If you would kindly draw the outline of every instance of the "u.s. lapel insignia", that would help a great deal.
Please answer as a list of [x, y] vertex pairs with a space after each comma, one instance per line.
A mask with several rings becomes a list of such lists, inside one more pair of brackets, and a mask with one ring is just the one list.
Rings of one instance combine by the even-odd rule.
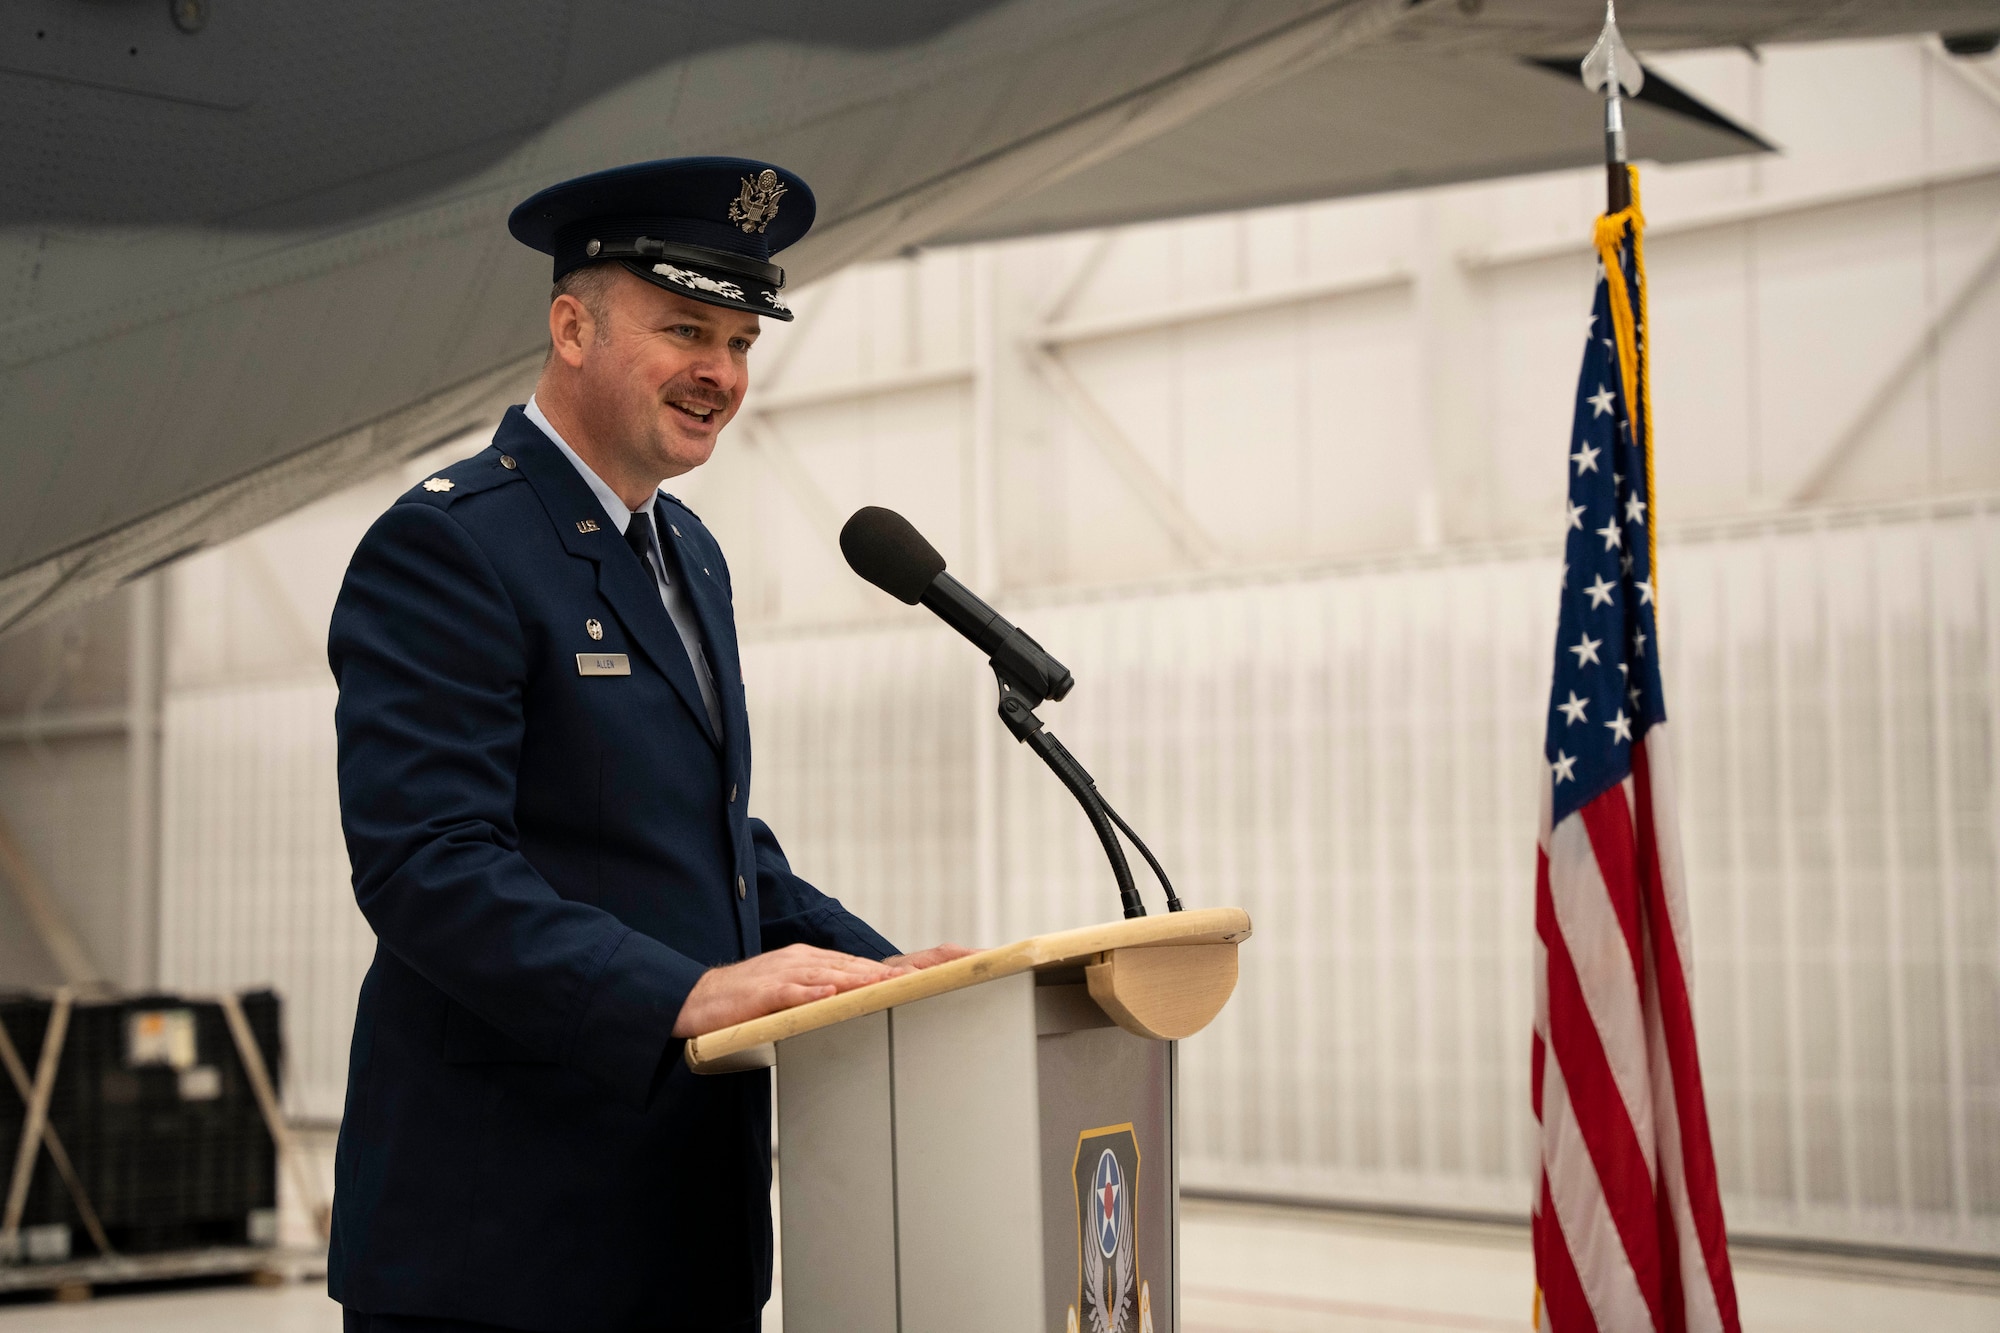
[[739, 225], [742, 231], [762, 233], [777, 214], [779, 201], [787, 191], [774, 170], [767, 168], [754, 178], [742, 178], [739, 195], [731, 202], [728, 211], [728, 220]]
[[424, 489], [430, 492], [439, 493], [446, 492], [454, 488], [454, 482], [447, 478], [433, 476], [423, 483]]
[[577, 521], [575, 526], [579, 534], [587, 534], [596, 532], [600, 530], [599, 524], [593, 520], [586, 519]]

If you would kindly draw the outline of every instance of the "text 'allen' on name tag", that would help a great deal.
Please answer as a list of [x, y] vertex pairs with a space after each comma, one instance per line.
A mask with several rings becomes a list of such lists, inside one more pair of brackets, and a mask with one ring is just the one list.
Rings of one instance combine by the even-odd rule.
[[628, 655], [623, 653], [577, 653], [576, 658], [578, 671], [581, 676], [629, 676], [631, 672]]

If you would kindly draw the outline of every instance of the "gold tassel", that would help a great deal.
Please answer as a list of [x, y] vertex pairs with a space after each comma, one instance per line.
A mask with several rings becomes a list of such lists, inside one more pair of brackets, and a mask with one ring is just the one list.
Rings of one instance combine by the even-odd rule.
[[[1631, 203], [1625, 210], [1600, 216], [1595, 223], [1594, 243], [1605, 269], [1624, 395], [1645, 468], [1648, 512], [1646, 523], [1650, 576], [1657, 616], [1660, 580], [1657, 553], [1659, 503], [1655, 483], [1649, 349], [1642, 343], [1643, 327], [1638, 320], [1649, 310], [1643, 246], [1644, 218], [1641, 211], [1637, 169], [1627, 166]], [[1629, 226], [1633, 244], [1638, 288], [1638, 303], [1636, 310], [1617, 254]]]

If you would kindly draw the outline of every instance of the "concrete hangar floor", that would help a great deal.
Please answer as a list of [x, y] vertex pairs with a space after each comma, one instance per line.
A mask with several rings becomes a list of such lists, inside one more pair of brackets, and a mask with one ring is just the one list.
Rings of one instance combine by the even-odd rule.
[[[1461, 1333], [1466, 1330], [1529, 1329], [1533, 1270], [1523, 1227], [1372, 1216], [1328, 1210], [1188, 1200], [1183, 1209], [1185, 1333]], [[1733, 1258], [1745, 1327], [1773, 1333], [1870, 1328], [1923, 1328], [1936, 1333], [1987, 1333], [2000, 1327], [2000, 1270], [1739, 1249]], [[83, 1303], [0, 1306], [0, 1333], [339, 1333], [341, 1318], [316, 1278], [281, 1287], [211, 1287], [131, 1296], [108, 1294]], [[773, 1333], [783, 1328], [781, 1301], [772, 1301], [764, 1326]]]

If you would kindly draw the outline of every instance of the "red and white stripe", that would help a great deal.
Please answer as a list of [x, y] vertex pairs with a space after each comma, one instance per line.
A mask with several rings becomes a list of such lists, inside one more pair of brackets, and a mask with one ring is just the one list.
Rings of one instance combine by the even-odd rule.
[[1689, 970], [1690, 936], [1665, 726], [1657, 724], [1634, 744], [1632, 775], [1550, 828], [1551, 793], [1545, 788], [1536, 890], [1537, 989], [1532, 1059], [1533, 1106], [1540, 1126], [1542, 1173], [1532, 1211], [1535, 1260], [1547, 1327], [1555, 1333], [1736, 1333], [1740, 1330], [1695, 1039]]

